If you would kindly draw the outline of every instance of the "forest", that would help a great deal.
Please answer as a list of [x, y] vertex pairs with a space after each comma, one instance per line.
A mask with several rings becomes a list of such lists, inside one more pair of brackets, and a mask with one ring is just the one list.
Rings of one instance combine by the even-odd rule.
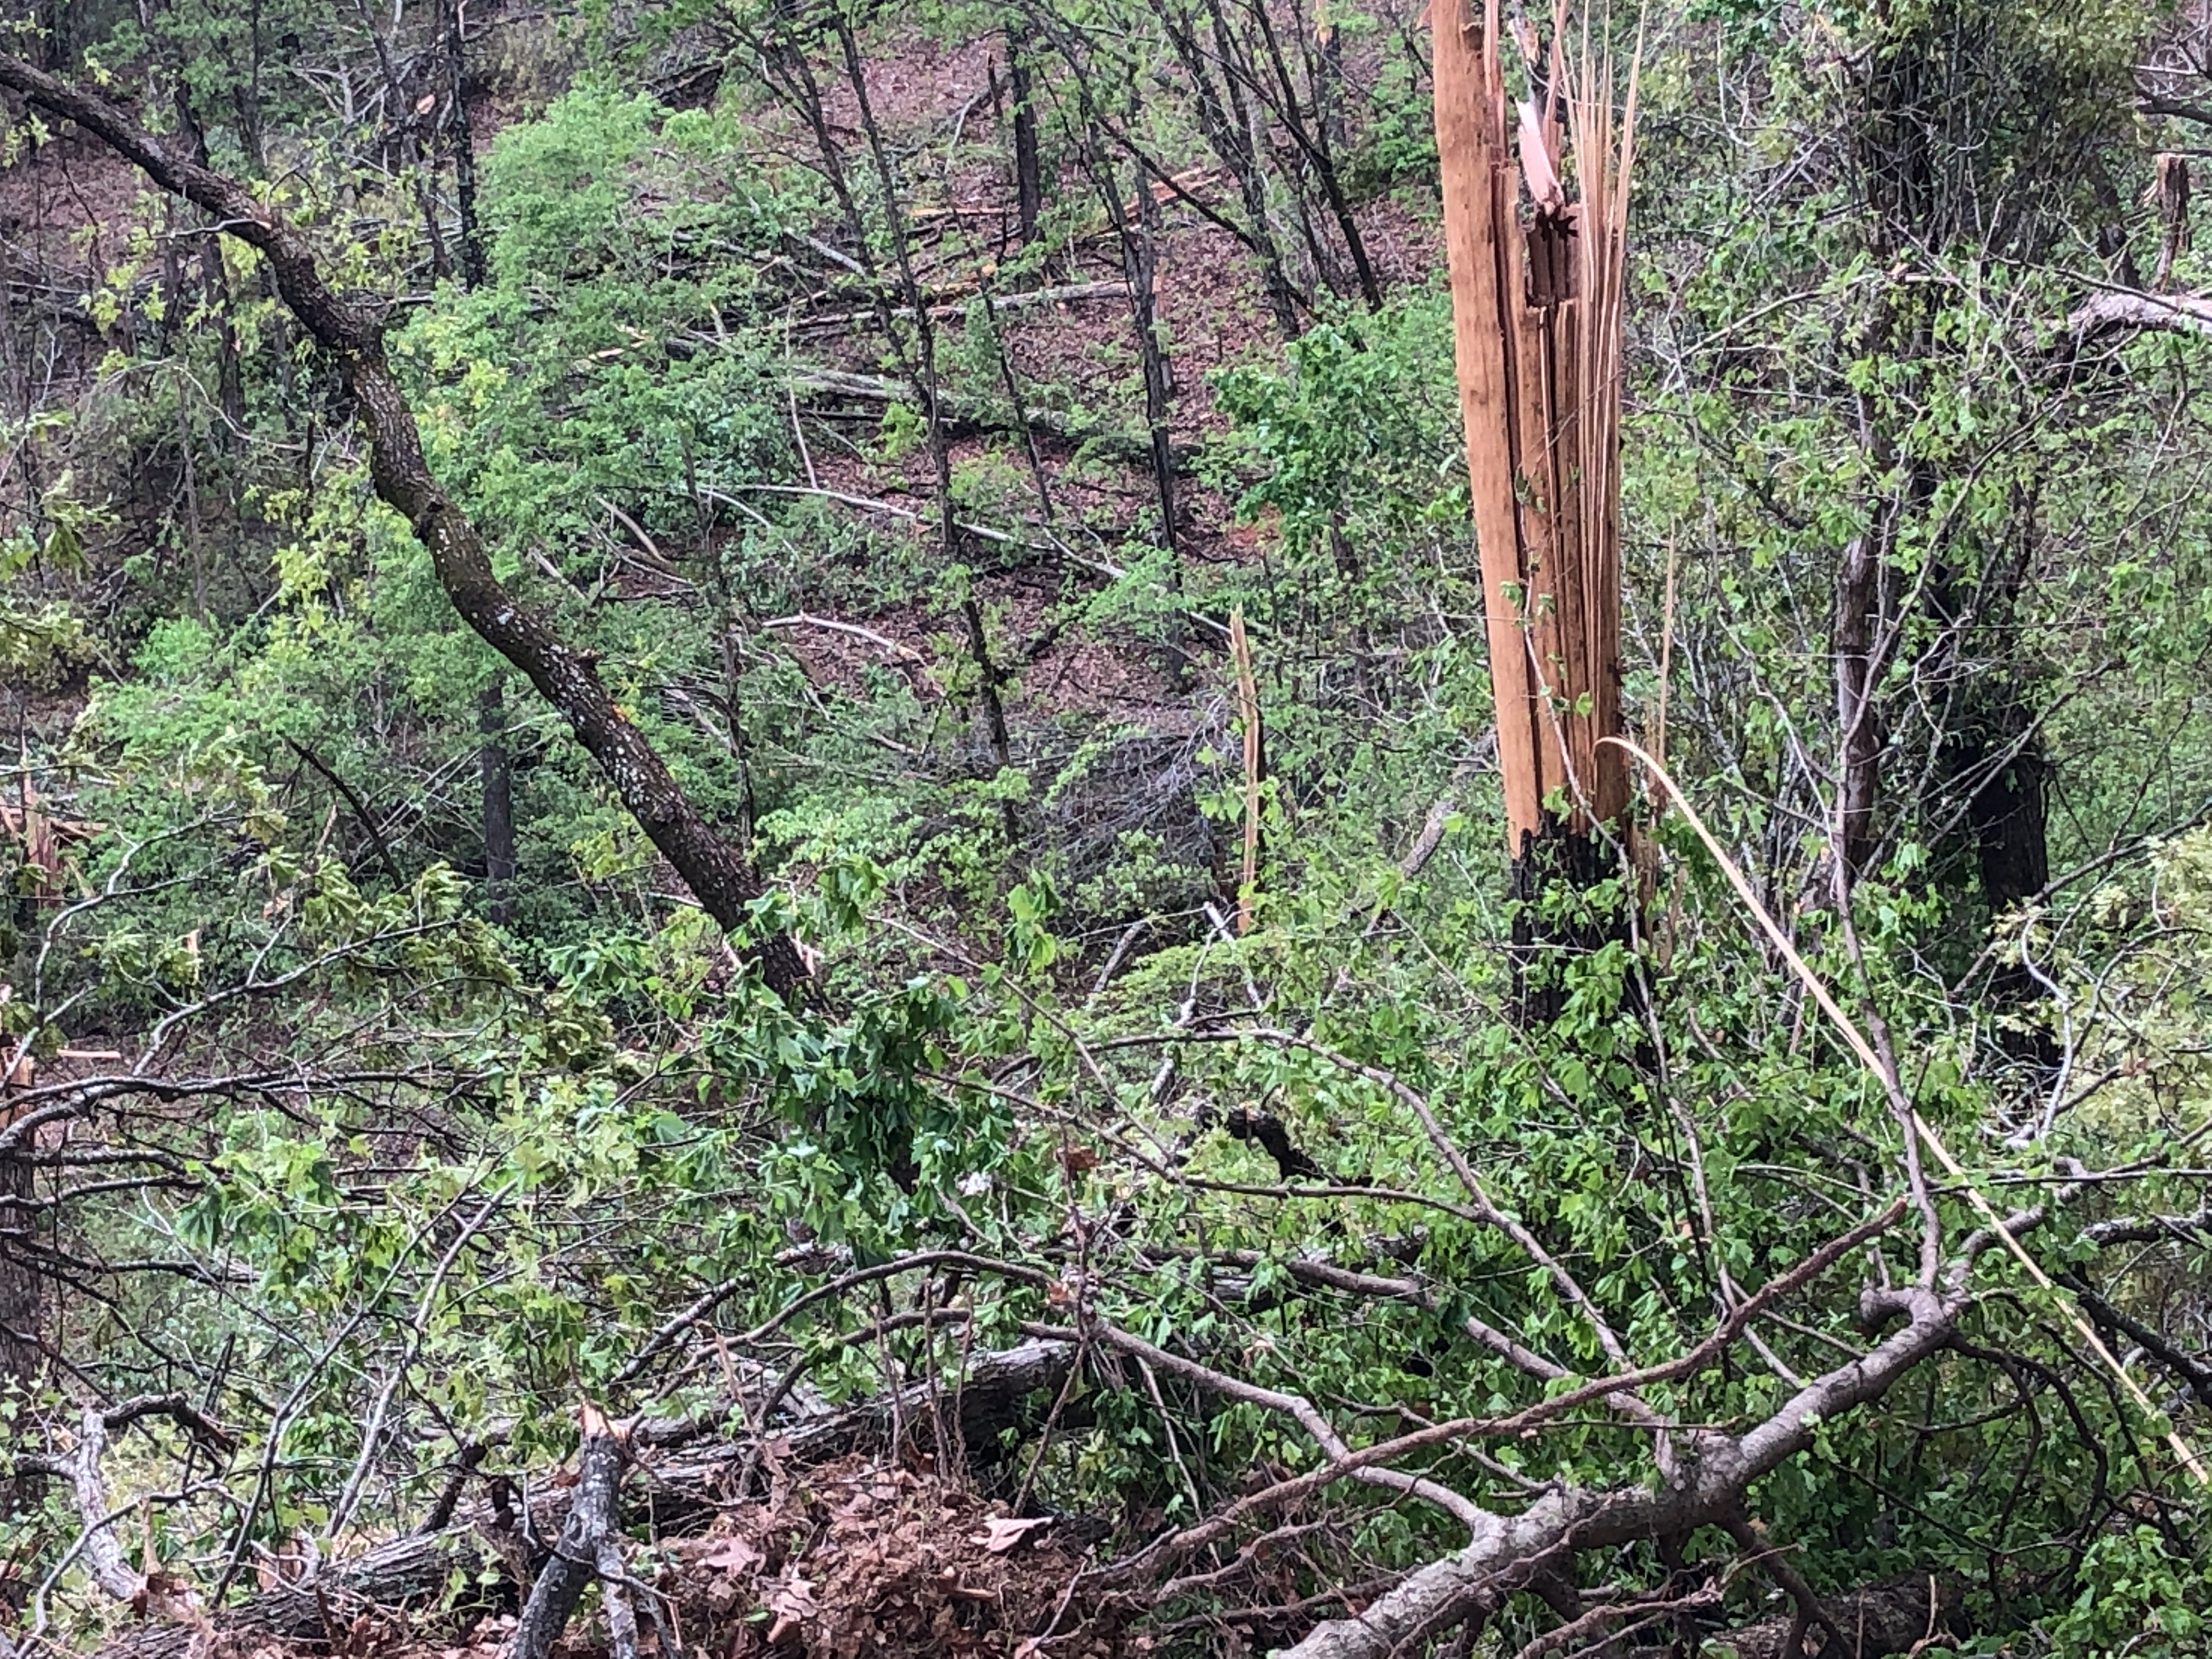
[[0, 0], [0, 710], [15, 738], [0, 789], [0, 1659], [2177, 1659], [2212, 1651], [2212, 252], [2192, 240], [2191, 178], [2212, 155], [2212, 3], [2182, 0]]

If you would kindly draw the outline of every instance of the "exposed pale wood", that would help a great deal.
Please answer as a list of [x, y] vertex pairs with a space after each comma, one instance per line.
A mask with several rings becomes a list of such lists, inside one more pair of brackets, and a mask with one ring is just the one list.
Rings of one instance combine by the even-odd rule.
[[[1549, 827], [1543, 803], [1557, 791], [1570, 803], [1564, 827], [1579, 835], [1619, 817], [1628, 800], [1626, 765], [1602, 741], [1620, 731], [1619, 412], [1628, 130], [1616, 139], [1609, 61], [1584, 58], [1571, 72], [1555, 39], [1547, 107], [1515, 114], [1504, 86], [1497, 7], [1469, 21], [1462, 0], [1437, 0], [1434, 33], [1435, 100], [1461, 403], [1485, 597], [1510, 844], [1516, 857]], [[1582, 199], [1568, 204], [1548, 181], [1540, 203], [1526, 195], [1516, 146], [1551, 179], [1572, 176]], [[1571, 169], [1562, 164], [1556, 94], [1564, 86], [1577, 145]]]
[[2212, 299], [2179, 294], [2150, 294], [2130, 290], [2115, 290], [2098, 295], [2075, 310], [2069, 318], [2069, 327], [2078, 335], [2122, 330], [2154, 330], [2212, 335]]

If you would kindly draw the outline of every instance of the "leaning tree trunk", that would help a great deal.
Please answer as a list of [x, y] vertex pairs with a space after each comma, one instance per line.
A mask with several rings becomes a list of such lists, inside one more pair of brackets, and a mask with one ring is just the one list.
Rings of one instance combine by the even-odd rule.
[[[732, 842], [701, 813], [652, 744], [608, 692], [592, 653], [568, 644], [535, 609], [524, 605], [500, 581], [475, 525], [428, 471], [415, 419], [385, 356], [383, 312], [330, 287], [305, 236], [239, 182], [182, 156], [106, 100], [69, 86], [19, 58], [0, 55], [0, 82], [36, 106], [77, 125], [137, 167], [160, 187], [193, 203], [266, 258], [287, 307], [338, 365], [369, 441], [374, 483], [379, 496], [404, 517], [429, 554], [437, 580], [462, 620], [533, 684], [599, 764], [629, 813], [721, 927], [750, 936], [763, 889], [747, 851]], [[800, 992], [809, 976], [795, 944], [787, 935], [772, 934], [748, 946], [769, 986], [787, 997]]]
[[1498, 8], [1487, 6], [1479, 30], [1462, 21], [1460, 0], [1440, 0], [1434, 32], [1435, 98], [1460, 393], [1483, 583], [1516, 910], [1516, 969], [1523, 1018], [1538, 1024], [1556, 1015], [1564, 999], [1557, 976], [1535, 964], [1613, 934], [1616, 922], [1582, 913], [1559, 917], [1548, 900], [1557, 888], [1587, 889], [1618, 866], [1612, 843], [1629, 802], [1626, 757], [1606, 740], [1620, 735], [1619, 441], [1623, 260], [1633, 107], [1616, 141], [1607, 65], [1579, 64], [1566, 91], [1581, 201], [1568, 203], [1561, 183], [1560, 88], [1570, 74], [1555, 49], [1543, 105], [1522, 106], [1516, 164], [1501, 68]]

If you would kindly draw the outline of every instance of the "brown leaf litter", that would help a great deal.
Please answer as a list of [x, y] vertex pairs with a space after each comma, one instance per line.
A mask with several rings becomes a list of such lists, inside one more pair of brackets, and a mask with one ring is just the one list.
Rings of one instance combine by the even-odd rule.
[[[1083, 1549], [1049, 1517], [1017, 1517], [963, 1486], [915, 1469], [856, 1456], [821, 1468], [775, 1474], [768, 1498], [730, 1505], [704, 1534], [630, 1546], [631, 1598], [640, 1617], [640, 1659], [676, 1659], [661, 1651], [641, 1589], [647, 1584], [665, 1600], [665, 1626], [685, 1659], [1102, 1659], [1151, 1648], [1148, 1641], [1126, 1639], [1082, 1595]], [[465, 1628], [395, 1614], [367, 1615], [334, 1631], [331, 1642], [286, 1644], [216, 1638], [210, 1659], [301, 1659], [310, 1653], [344, 1659], [501, 1659], [514, 1632], [514, 1613], [480, 1616]], [[555, 1659], [606, 1659], [610, 1647], [604, 1617], [588, 1600], [555, 1648]]]

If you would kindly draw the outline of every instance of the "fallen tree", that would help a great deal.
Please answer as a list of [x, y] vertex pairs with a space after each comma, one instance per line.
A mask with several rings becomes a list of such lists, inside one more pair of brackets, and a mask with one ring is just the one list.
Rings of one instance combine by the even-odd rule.
[[[514, 1505], [503, 1487], [492, 1498], [471, 1502], [447, 1525], [376, 1546], [355, 1559], [328, 1565], [301, 1581], [264, 1589], [221, 1615], [211, 1628], [224, 1639], [320, 1640], [362, 1612], [390, 1613], [435, 1602], [458, 1582], [482, 1601], [487, 1589], [512, 1595], [522, 1586], [518, 1567], [568, 1597], [538, 1610], [549, 1644], [590, 1578], [605, 1574], [600, 1547], [616, 1516], [613, 1481], [621, 1461], [635, 1460], [648, 1480], [644, 1516], [659, 1533], [690, 1529], [712, 1515], [767, 1449], [780, 1462], [801, 1468], [882, 1446], [895, 1424], [916, 1426], [951, 1404], [949, 1427], [979, 1455], [995, 1445], [1002, 1431], [1023, 1424], [1027, 1402], [1066, 1383], [1075, 1353], [1066, 1343], [1031, 1341], [976, 1356], [956, 1390], [931, 1379], [840, 1412], [775, 1422], [762, 1432], [729, 1431], [737, 1407], [690, 1417], [637, 1419], [616, 1437], [603, 1422], [584, 1439], [585, 1476], [571, 1486], [538, 1485], [525, 1504]], [[99, 1659], [185, 1659], [204, 1632], [198, 1622], [147, 1625], [101, 1650]], [[599, 1501], [587, 1569], [561, 1576], [544, 1574], [581, 1496]], [[67, 1468], [96, 1521], [106, 1499], [95, 1475], [88, 1489], [79, 1461]], [[118, 1572], [128, 1574], [118, 1550], [112, 1552]]]

